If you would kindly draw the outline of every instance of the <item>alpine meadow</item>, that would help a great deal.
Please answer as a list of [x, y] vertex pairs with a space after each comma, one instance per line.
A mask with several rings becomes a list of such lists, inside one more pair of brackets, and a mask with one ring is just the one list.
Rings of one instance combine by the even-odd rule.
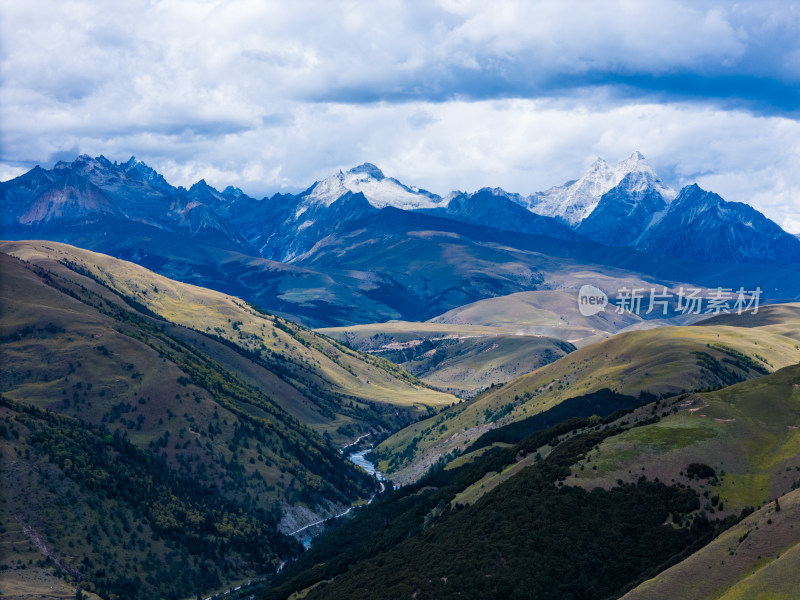
[[1, 6], [0, 176], [0, 597], [23, 600], [280, 600], [367, 599], [646, 600], [788, 600], [800, 597], [800, 56], [800, 10], [791, 2], [554, 2], [253, 2], [237, 1], [44, 2]]

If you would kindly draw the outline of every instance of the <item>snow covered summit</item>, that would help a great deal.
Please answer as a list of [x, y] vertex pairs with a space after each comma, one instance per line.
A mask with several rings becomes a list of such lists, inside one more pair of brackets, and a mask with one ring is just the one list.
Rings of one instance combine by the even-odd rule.
[[665, 185], [660, 179], [641, 153], [636, 151], [631, 156], [613, 166], [601, 158], [597, 159], [580, 179], [534, 194], [527, 199], [527, 207], [533, 212], [541, 215], [554, 217], [573, 227], [585, 220], [597, 207], [604, 194], [624, 183], [627, 192], [632, 195], [641, 195], [648, 190], [652, 190], [661, 195], [668, 204], [676, 195], [675, 191]]
[[344, 172], [340, 171], [334, 175], [316, 183], [301, 195], [311, 204], [323, 204], [328, 206], [349, 192], [363, 194], [371, 205], [377, 208], [383, 208], [389, 206], [405, 210], [425, 208], [434, 208], [441, 205], [442, 200], [440, 196], [419, 188], [406, 186], [394, 178], [386, 177], [378, 167], [368, 162]]

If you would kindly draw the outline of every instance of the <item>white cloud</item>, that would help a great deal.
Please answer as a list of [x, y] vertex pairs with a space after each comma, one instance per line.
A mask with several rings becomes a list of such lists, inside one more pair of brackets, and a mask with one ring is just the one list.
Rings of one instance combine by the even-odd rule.
[[616, 1], [612, 2], [512, 2], [499, 4], [475, 1], [451, 9], [464, 17], [464, 22], [455, 29], [442, 46], [445, 61], [452, 52], [485, 57], [523, 54], [533, 60], [541, 71], [587, 71], [612, 67], [625, 71], [665, 72], [679, 66], [687, 66], [711, 57], [724, 60], [739, 57], [747, 49], [740, 35], [729, 22], [727, 13], [719, 8], [703, 8], [702, 3], [690, 4], [672, 1], [653, 3]]
[[301, 189], [334, 170], [370, 160], [404, 181], [440, 192], [496, 185], [527, 193], [575, 178], [599, 154], [616, 161], [638, 148], [675, 184], [697, 180], [730, 200], [748, 201], [788, 228], [800, 221], [798, 125], [794, 119], [724, 109], [724, 97], [676, 103], [670, 83], [662, 89], [643, 89], [620, 105], [618, 84], [631, 85], [629, 76], [650, 78], [648, 86], [677, 77], [766, 77], [779, 91], [758, 98], [774, 114], [781, 114], [782, 85], [800, 79], [800, 45], [794, 34], [800, 24], [800, 8], [783, 3], [639, 2], [458, 2], [449, 0], [436, 3], [202, 1], [61, 2], [44, 0], [3, 5], [0, 104], [3, 179], [36, 162], [46, 164], [84, 152], [123, 161], [133, 154], [151, 164], [176, 184], [190, 185], [202, 176], [215, 186], [237, 185], [252, 194]]
[[7, 181], [11, 179], [15, 178], [23, 174], [30, 169], [24, 167], [0, 163], [0, 181]]

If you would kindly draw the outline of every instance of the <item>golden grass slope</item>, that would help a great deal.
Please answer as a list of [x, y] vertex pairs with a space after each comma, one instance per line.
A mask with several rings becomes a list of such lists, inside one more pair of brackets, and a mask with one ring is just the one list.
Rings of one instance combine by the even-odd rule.
[[357, 349], [384, 357], [396, 363], [431, 386], [451, 392], [463, 397], [469, 397], [493, 385], [503, 383], [555, 360], [575, 349], [571, 344], [548, 336], [518, 334], [504, 328], [417, 322], [391, 322], [344, 327], [317, 329]]
[[284, 319], [258, 312], [241, 300], [232, 296], [167, 279], [132, 263], [54, 242], [2, 242], [0, 250], [65, 275], [65, 261], [87, 272], [113, 290], [136, 301], [167, 320], [180, 325], [223, 338], [247, 351], [270, 351], [292, 362], [306, 365], [313, 370], [317, 385], [323, 385], [357, 401], [376, 402], [423, 409], [448, 405], [454, 401], [453, 396], [427, 388], [385, 362], [375, 361]]
[[[453, 309], [429, 321], [430, 323], [474, 326], [495, 327], [507, 332], [519, 334], [552, 336], [572, 343], [578, 346], [583, 346], [622, 331], [657, 327], [669, 322], [660, 320], [646, 320], [629, 312], [619, 314], [610, 309], [591, 316], [584, 316], [578, 310], [577, 291], [547, 290], [534, 290], [486, 299]], [[693, 317], [679, 316], [670, 319], [669, 324], [687, 324]]]
[[[749, 379], [763, 374], [751, 369], [742, 369], [725, 362], [740, 352], [751, 363], [768, 372], [800, 362], [800, 339], [793, 335], [800, 320], [800, 305], [791, 305], [780, 323], [747, 328], [718, 325], [698, 327], [668, 327], [621, 333], [602, 341], [584, 347], [552, 363], [480, 395], [473, 400], [406, 428], [384, 441], [378, 449], [385, 454], [406, 453], [411, 445], [415, 447], [409, 469], [402, 469], [394, 476], [401, 480], [415, 478], [442, 455], [457, 448], [462, 449], [489, 429], [545, 411], [570, 398], [606, 388], [625, 394], [637, 395], [642, 391], [668, 396], [700, 389], [718, 387], [726, 382], [702, 365], [697, 353], [704, 353], [741, 379]], [[487, 417], [502, 409], [509, 411], [503, 418], [492, 423]]]
[[[124, 308], [118, 296], [87, 279], [85, 288], [0, 253], [3, 281], [0, 289], [2, 356], [0, 388], [4, 396], [21, 404], [63, 414], [123, 434], [134, 445], [162, 456], [172, 468], [224, 488], [237, 497], [248, 496], [265, 508], [272, 508], [274, 499], [295, 502], [300, 489], [315, 486], [313, 470], [326, 462], [318, 457], [300, 466], [297, 456], [284, 450], [288, 442], [318, 449], [325, 441], [280, 409], [271, 386], [254, 387], [186, 345], [179, 345], [180, 335], [171, 335], [181, 328], [138, 316]], [[329, 448], [328, 459], [339, 457]], [[249, 434], [256, 429], [258, 437]]]
[[642, 320], [631, 313], [620, 315], [602, 312], [595, 316], [585, 317], [578, 312], [577, 293], [552, 290], [520, 292], [493, 298], [489, 298], [456, 308], [430, 320], [430, 323], [458, 325], [497, 327], [513, 333], [548, 335], [576, 343], [583, 339], [590, 339], [596, 336], [604, 337]]

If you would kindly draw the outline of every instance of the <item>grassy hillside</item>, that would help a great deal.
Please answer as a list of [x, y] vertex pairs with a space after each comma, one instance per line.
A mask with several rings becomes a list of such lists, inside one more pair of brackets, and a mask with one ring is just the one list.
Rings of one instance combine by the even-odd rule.
[[513, 333], [551, 336], [580, 345], [586, 345], [629, 327], [636, 327], [642, 323], [642, 319], [628, 312], [619, 315], [613, 311], [605, 311], [589, 317], [582, 316], [578, 310], [577, 293], [551, 290], [536, 290], [516, 293], [482, 300], [453, 309], [430, 320], [431, 323], [471, 326], [499, 327]]
[[377, 287], [392, 286], [386, 277], [372, 273], [333, 269], [317, 270], [266, 259], [219, 247], [144, 224], [132, 222], [102, 221], [87, 229], [85, 224], [74, 226], [60, 225], [56, 228], [14, 231], [7, 239], [32, 239], [65, 241], [71, 245], [130, 261], [172, 279], [248, 299], [290, 319], [314, 326], [349, 324], [400, 318], [401, 314], [393, 307], [367, 294]]
[[[694, 490], [641, 479], [606, 490], [589, 491], [566, 485], [570, 465], [605, 438], [619, 432], [618, 425], [606, 427], [594, 419], [535, 433], [514, 446], [494, 448], [471, 462], [429, 474], [424, 479], [385, 496], [331, 535], [320, 539], [313, 549], [286, 570], [261, 597], [268, 599], [284, 598], [297, 591], [304, 598], [406, 597], [425, 598], [616, 598], [628, 585], [649, 577], [702, 545], [731, 522], [717, 523], [697, 515], [701, 499]], [[464, 491], [483, 484], [494, 473], [513, 470], [515, 474], [483, 495], [461, 503]], [[551, 449], [545, 458], [536, 458], [545, 446]], [[683, 526], [665, 524], [673, 517]]]
[[262, 597], [274, 599], [298, 590], [310, 599], [365, 596], [435, 598], [463, 597], [542, 598], [615, 598], [632, 589], [625, 598], [690, 598], [704, 599], [795, 598], [800, 541], [797, 519], [800, 513], [800, 364], [717, 391], [650, 402], [621, 417], [577, 419], [534, 433], [517, 443], [486, 445], [384, 498], [294, 564]]
[[251, 502], [227, 498], [214, 486], [204, 485], [169, 468], [164, 461], [135, 447], [120, 433], [0, 398], [0, 450], [3, 459], [0, 547], [0, 589], [4, 597], [23, 598], [37, 590], [39, 598], [75, 597], [76, 585], [109, 599], [148, 598], [181, 598], [191, 593], [215, 589], [225, 582], [274, 570], [281, 561], [300, 553], [298, 542], [276, 531], [277, 515], [272, 511], [256, 509]]
[[703, 264], [646, 253], [633, 252], [628, 248], [612, 248], [591, 243], [572, 242], [491, 229], [388, 207], [370, 216], [348, 223], [334, 235], [321, 240], [311, 251], [293, 260], [293, 264], [317, 270], [333, 269], [376, 274], [382, 279], [368, 294], [372, 299], [394, 306], [404, 320], [428, 320], [449, 310], [487, 298], [534, 290], [577, 290], [584, 284], [593, 284], [605, 290], [618, 290], [623, 286], [649, 289], [652, 285], [690, 283], [710, 288], [742, 286], [753, 290], [758, 284], [770, 298], [797, 298], [800, 286], [795, 273], [766, 266]]
[[550, 364], [484, 393], [441, 414], [410, 426], [387, 439], [377, 448], [383, 469], [402, 481], [416, 478], [446, 453], [463, 451], [472, 441], [491, 429], [547, 411], [566, 400], [607, 388], [619, 393], [637, 396], [643, 391], [660, 396], [669, 396], [688, 391], [724, 386], [763, 375], [800, 361], [800, 307], [793, 305], [780, 323], [747, 328], [716, 325], [697, 327], [669, 327], [622, 333], [582, 348]]
[[[375, 491], [375, 481], [343, 458], [336, 448], [368, 428], [393, 429], [455, 398], [430, 389], [388, 361], [355, 352], [334, 341], [224, 295], [167, 280], [134, 265], [53, 243], [8, 243], [2, 247], [21, 256], [0, 253], [0, 286], [2, 361], [0, 388], [4, 395], [3, 494], [0, 548], [11, 549], [0, 591], [29, 587], [73, 596], [77, 580], [118, 598], [181, 597], [194, 593], [192, 581], [204, 592], [256, 574], [264, 574], [298, 550], [294, 542], [277, 533], [293, 507], [303, 506], [321, 514], [365, 499]], [[210, 552], [219, 560], [209, 566]]]
[[[179, 332], [182, 340], [209, 353], [228, 368], [247, 376], [249, 382], [263, 389], [287, 412], [322, 433], [328, 433], [336, 443], [344, 442], [369, 427], [394, 428], [429, 411], [454, 402], [454, 397], [427, 388], [405, 372], [386, 361], [355, 352], [336, 342], [274, 315], [266, 314], [234, 297], [166, 279], [136, 265], [91, 252], [55, 243], [4, 242], [0, 249], [102, 294], [113, 292], [112, 296], [124, 299], [128, 306], [134, 306], [185, 328]], [[22, 316], [19, 326], [26, 326]]]
[[783, 304], [773, 304], [759, 307], [757, 313], [749, 312], [740, 315], [732, 314], [723, 314], [698, 322], [696, 326], [729, 326], [743, 328], [755, 328], [771, 330], [796, 339], [800, 339], [800, 318], [797, 313], [800, 309], [800, 303], [787, 303]]
[[369, 482], [356, 471], [344, 469], [338, 453], [320, 436], [283, 410], [268, 390], [253, 385], [174, 334], [176, 327], [131, 309], [120, 297], [86, 279], [86, 285], [6, 255], [0, 255], [3, 278], [3, 392], [10, 400], [70, 416], [120, 434], [139, 447], [159, 456], [179, 472], [217, 486], [233, 497], [245, 499], [269, 510], [277, 500], [289, 502], [349, 501], [368, 491]]
[[640, 585], [624, 596], [624, 600], [669, 600], [679, 597], [688, 600], [742, 600], [759, 599], [790, 600], [797, 597], [799, 586], [797, 575], [800, 571], [800, 529], [797, 525], [800, 520], [800, 490], [796, 490], [764, 506], [715, 540], [682, 562]]
[[[598, 486], [609, 487], [619, 479], [627, 481], [643, 473], [664, 481], [675, 481], [700, 486], [718, 499], [709, 510], [724, 514], [737, 513], [747, 506], [755, 507], [790, 491], [800, 483], [800, 365], [794, 365], [767, 376], [712, 392], [682, 396], [662, 405], [655, 412], [666, 415], [657, 423], [638, 428], [606, 440], [574, 468], [574, 482], [589, 489]], [[693, 463], [705, 463], [714, 470], [714, 477], [695, 480], [686, 467]]]
[[429, 385], [467, 397], [494, 385], [505, 382], [553, 361], [575, 349], [573, 345], [554, 338], [535, 335], [517, 335], [501, 328], [425, 323], [392, 322], [317, 330], [361, 350], [394, 362]]

